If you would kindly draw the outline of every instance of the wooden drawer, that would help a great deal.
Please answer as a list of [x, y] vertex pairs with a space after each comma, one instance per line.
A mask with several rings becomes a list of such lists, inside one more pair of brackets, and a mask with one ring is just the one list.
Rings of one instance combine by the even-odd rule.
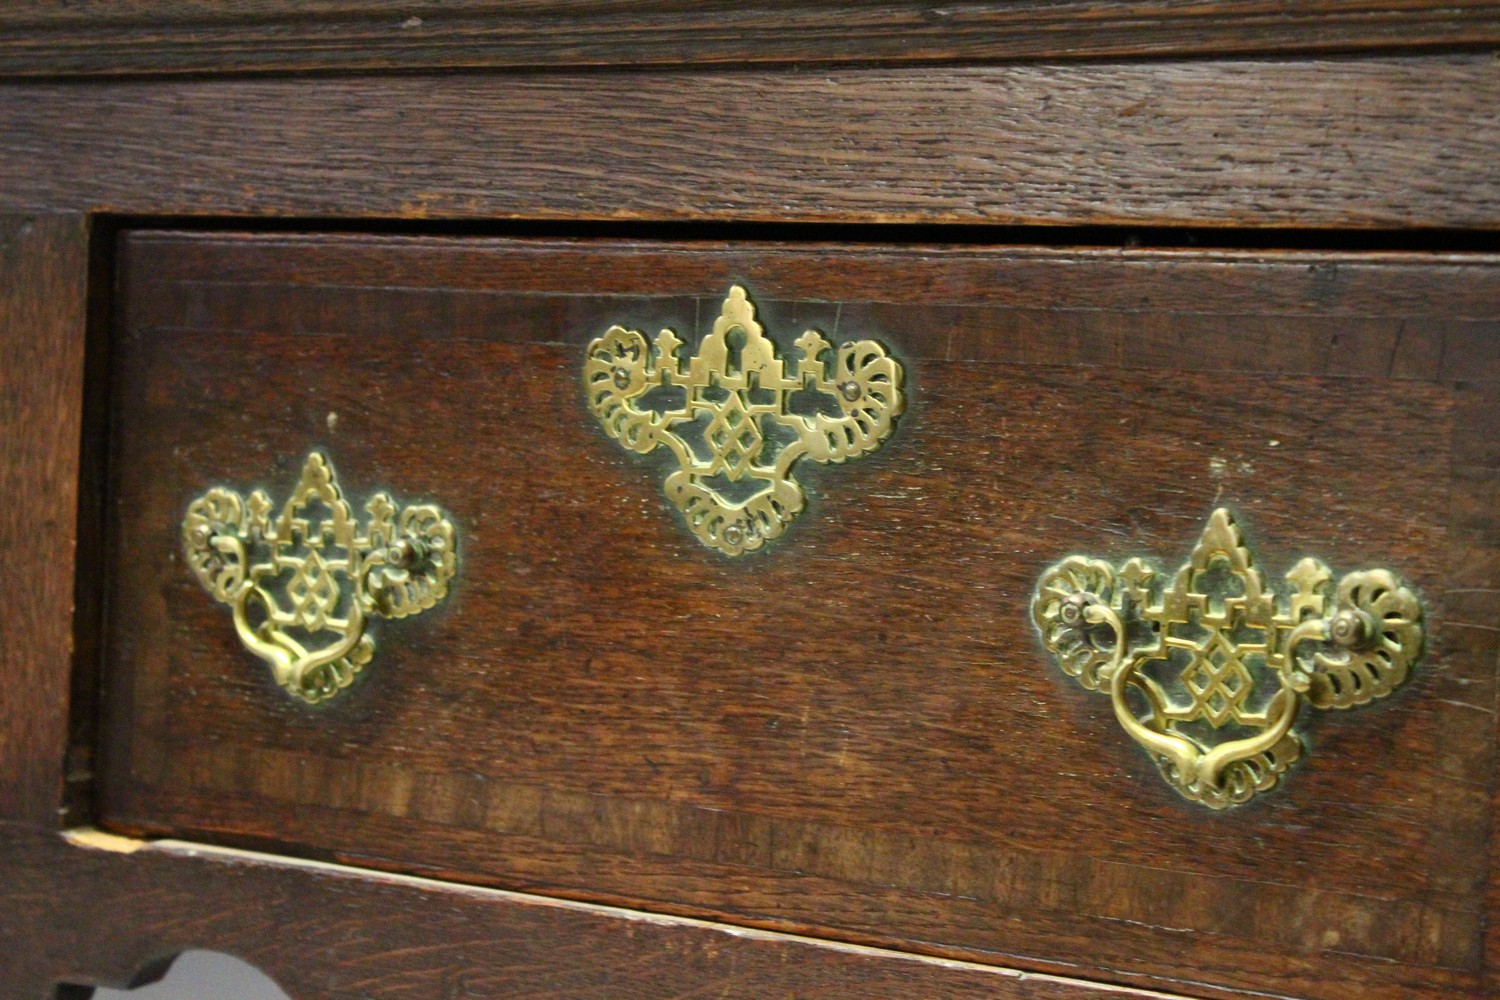
[[[118, 832], [189, 837], [1202, 995], [1229, 989], [1325, 998], [1468, 995], [1479, 988], [1494, 759], [1496, 524], [1493, 473], [1500, 381], [1500, 269], [1487, 257], [202, 234], [138, 231], [122, 238], [110, 377], [112, 398], [101, 822]], [[1215, 507], [1234, 511], [1271, 582], [1309, 554], [1342, 571], [1390, 566], [1422, 596], [1428, 641], [1411, 680], [1377, 706], [1300, 721], [1307, 753], [1276, 789], [1223, 812], [1182, 799], [1119, 728], [1109, 702], [1064, 676], [1042, 646], [1027, 610], [1042, 570], [1074, 552], [1178, 567]], [[766, 549], [732, 558], [699, 544], [661, 490], [670, 461], [625, 453], [589, 413], [580, 379], [587, 344], [612, 325], [677, 331], [692, 350], [732, 284], [744, 285], [785, 357], [804, 329], [880, 340], [905, 367], [906, 411], [882, 448], [854, 463], [798, 466], [808, 509]], [[284, 695], [183, 562], [180, 531], [188, 501], [216, 484], [287, 496], [310, 449], [329, 455], [353, 503], [379, 490], [443, 505], [459, 534], [460, 570], [441, 605], [380, 630], [377, 657], [347, 692], [312, 708]]]

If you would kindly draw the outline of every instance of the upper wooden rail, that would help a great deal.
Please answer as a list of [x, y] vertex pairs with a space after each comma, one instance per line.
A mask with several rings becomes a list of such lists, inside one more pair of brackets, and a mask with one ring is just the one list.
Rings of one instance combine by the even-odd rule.
[[452, 0], [448, 3], [332, 0], [123, 0], [110, 4], [15, 0], [0, 10], [0, 76], [518, 67], [1041, 60], [1403, 50], [1449, 47], [1479, 48], [1500, 44], [1500, 3], [1477, 0], [1314, 0], [1293, 4], [1270, 0], [1022, 0], [936, 4], [898, 0], [852, 5], [833, 0], [729, 2], [722, 0]]

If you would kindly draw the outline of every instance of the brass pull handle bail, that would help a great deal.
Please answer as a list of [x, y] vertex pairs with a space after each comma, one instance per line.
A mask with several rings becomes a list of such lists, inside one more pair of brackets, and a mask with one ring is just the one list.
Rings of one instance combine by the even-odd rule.
[[1151, 756], [1169, 784], [1187, 798], [1218, 810], [1242, 803], [1271, 788], [1305, 750], [1292, 728], [1302, 707], [1344, 709], [1388, 696], [1406, 677], [1423, 644], [1423, 608], [1414, 593], [1385, 568], [1348, 573], [1332, 588], [1333, 573], [1319, 560], [1305, 557], [1285, 577], [1294, 590], [1286, 599], [1267, 588], [1229, 511], [1216, 509], [1190, 559], [1170, 580], [1141, 558], [1119, 564], [1073, 555], [1043, 572], [1032, 605], [1032, 619], [1061, 669], [1087, 689], [1108, 693], [1118, 722]]
[[181, 528], [186, 559], [201, 584], [215, 599], [231, 607], [236, 632], [247, 649], [270, 665], [274, 681], [295, 697], [313, 704], [343, 691], [373, 656], [375, 645], [365, 626], [372, 618], [402, 618], [431, 607], [444, 598], [457, 568], [455, 527], [435, 505], [421, 504], [398, 507], [387, 493], [376, 493], [365, 505], [368, 521], [361, 523], [342, 496], [332, 467], [319, 452], [308, 454], [298, 485], [277, 516], [269, 496], [259, 489], [244, 499], [237, 491], [217, 486], [190, 503]]

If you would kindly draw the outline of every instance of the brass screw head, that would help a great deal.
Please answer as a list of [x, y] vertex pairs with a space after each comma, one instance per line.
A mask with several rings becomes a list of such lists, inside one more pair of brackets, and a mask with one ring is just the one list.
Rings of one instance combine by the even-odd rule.
[[1368, 613], [1354, 608], [1345, 608], [1334, 614], [1329, 621], [1329, 639], [1337, 645], [1349, 649], [1359, 649], [1365, 647], [1374, 639], [1376, 632], [1374, 621]]
[[386, 560], [388, 564], [400, 569], [410, 569], [414, 567], [423, 555], [422, 548], [418, 542], [408, 538], [401, 538], [391, 543], [386, 550]]
[[1059, 610], [1059, 618], [1066, 625], [1072, 626], [1083, 623], [1085, 619], [1085, 610], [1090, 604], [1098, 603], [1098, 599], [1091, 594], [1081, 592], [1068, 595], [1061, 603]]
[[847, 380], [838, 384], [837, 388], [844, 400], [852, 403], [860, 399], [863, 394], [862, 389], [856, 381], [852, 380]]

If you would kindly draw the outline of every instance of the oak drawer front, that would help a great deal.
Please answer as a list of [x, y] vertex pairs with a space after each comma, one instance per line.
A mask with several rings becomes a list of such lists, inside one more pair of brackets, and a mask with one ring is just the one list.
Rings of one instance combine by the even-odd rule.
[[[1201, 993], [1218, 987], [1320, 997], [1461, 995], [1479, 982], [1493, 754], [1500, 269], [1488, 258], [185, 234], [136, 232], [121, 242], [118, 322], [111, 346], [112, 441], [101, 821], [116, 830], [223, 840], [449, 877]], [[1409, 682], [1379, 705], [1298, 723], [1310, 751], [1276, 790], [1219, 813], [1176, 796], [1099, 700], [1056, 669], [1027, 615], [1039, 573], [1070, 553], [1181, 565], [1214, 507], [1235, 511], [1270, 582], [1309, 554], [1342, 571], [1387, 565], [1411, 583], [1426, 606], [1427, 647]], [[907, 410], [880, 451], [848, 464], [798, 467], [808, 509], [772, 546], [731, 559], [698, 543], [661, 491], [669, 461], [624, 453], [589, 414], [580, 380], [586, 346], [613, 324], [677, 332], [692, 351], [732, 284], [746, 287], [784, 357], [803, 330], [880, 340], [905, 367]], [[340, 697], [313, 708], [283, 695], [184, 566], [179, 537], [186, 503], [212, 485], [260, 486], [282, 499], [312, 448], [328, 454], [351, 501], [381, 490], [441, 503], [459, 532], [462, 566], [444, 603], [381, 632], [377, 661]]]

